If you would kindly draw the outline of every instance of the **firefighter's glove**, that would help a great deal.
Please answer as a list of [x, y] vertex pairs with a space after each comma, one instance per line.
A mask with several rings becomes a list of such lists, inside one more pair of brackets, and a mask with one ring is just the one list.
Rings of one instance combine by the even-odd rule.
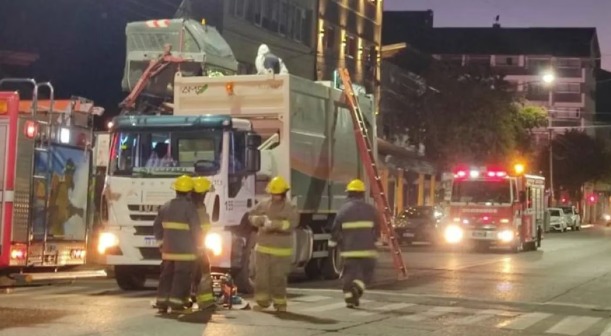
[[256, 227], [260, 227], [264, 225], [264, 222], [266, 217], [264, 216], [251, 216], [251, 223]]
[[263, 227], [267, 229], [273, 228], [272, 227], [272, 221], [266, 216], [264, 216], [265, 220], [264, 221]]

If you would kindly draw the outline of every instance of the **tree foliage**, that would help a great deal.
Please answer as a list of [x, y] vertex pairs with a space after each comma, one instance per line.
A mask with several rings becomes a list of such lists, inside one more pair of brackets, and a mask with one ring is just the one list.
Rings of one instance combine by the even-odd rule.
[[[562, 134], [556, 136], [552, 142], [553, 166], [554, 189], [558, 190], [562, 189], [567, 191], [573, 201], [582, 199], [581, 190], [582, 185], [587, 182], [595, 182], [608, 179], [611, 171], [611, 155], [605, 143], [590, 136], [585, 133], [578, 130], [570, 130]], [[542, 152], [539, 158], [539, 164], [545, 174], [549, 176], [549, 145], [547, 150]]]
[[384, 132], [387, 137], [396, 138], [407, 131], [411, 144], [423, 143], [426, 147], [427, 156], [434, 160], [443, 169], [460, 162], [473, 162], [484, 163], [491, 162], [506, 163], [517, 155], [525, 156], [531, 151], [530, 140], [531, 130], [545, 124], [546, 117], [545, 111], [537, 107], [524, 104], [510, 89], [509, 83], [486, 67], [474, 67], [468, 68], [445, 66], [441, 64], [435, 64], [422, 73], [429, 89], [424, 93], [408, 88], [396, 68], [388, 74], [391, 80], [382, 83], [382, 111], [385, 125]]

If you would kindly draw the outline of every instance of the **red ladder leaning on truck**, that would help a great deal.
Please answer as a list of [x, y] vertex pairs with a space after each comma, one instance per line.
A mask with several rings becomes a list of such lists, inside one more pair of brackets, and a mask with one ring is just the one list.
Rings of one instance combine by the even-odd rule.
[[352, 84], [348, 70], [341, 67], [338, 71], [343, 84], [343, 88], [347, 103], [351, 113], [358, 150], [364, 164], [368, 179], [370, 182], [376, 207], [381, 211], [381, 221], [382, 233], [387, 237], [390, 247], [393, 259], [394, 266], [397, 270], [400, 276], [407, 277], [407, 272], [401, 252], [400, 246], [395, 234], [392, 224], [393, 218], [375, 160], [375, 155], [367, 129], [364, 117], [360, 109]]

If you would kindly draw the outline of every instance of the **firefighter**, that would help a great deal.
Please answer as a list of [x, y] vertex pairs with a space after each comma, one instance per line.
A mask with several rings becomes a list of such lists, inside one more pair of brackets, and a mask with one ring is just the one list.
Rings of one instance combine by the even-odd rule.
[[[195, 267], [192, 289], [192, 301], [197, 303], [199, 309], [215, 308], [215, 302], [213, 292], [213, 284], [211, 275], [210, 262], [205, 248], [199, 252]], [[194, 186], [192, 195], [192, 199], [197, 208], [198, 215], [200, 220], [202, 233], [204, 238], [211, 227], [210, 218], [207, 212], [204, 202], [206, 193], [212, 190], [212, 184], [210, 180], [204, 177], [197, 177], [193, 179]]]
[[255, 270], [256, 274], [255, 283], [255, 300], [257, 304], [254, 309], [261, 310], [267, 308], [273, 303], [275, 309], [280, 312], [286, 311], [287, 307], [286, 289], [287, 285], [287, 278], [291, 268], [291, 262], [293, 238], [292, 234], [298, 223], [298, 213], [296, 209], [287, 198], [289, 187], [288, 183], [281, 177], [275, 177], [269, 183], [265, 191], [271, 196], [258, 204], [249, 212], [249, 219], [253, 226], [257, 227], [258, 231], [255, 249]]
[[203, 245], [203, 238], [201, 234], [200, 222], [196, 207], [189, 197], [194, 185], [192, 178], [186, 175], [177, 178], [173, 184], [173, 188], [176, 192], [176, 197], [163, 205], [160, 209], [154, 223], [154, 233], [162, 253], [162, 261], [156, 305], [160, 313], [166, 313], [170, 307], [173, 312], [180, 312], [185, 310], [189, 299], [192, 280], [192, 274], [198, 248]]
[[344, 269], [342, 278], [345, 301], [348, 308], [353, 308], [359, 306], [359, 299], [363, 294], [367, 285], [372, 279], [376, 263], [377, 255], [376, 244], [379, 231], [379, 216], [374, 206], [365, 202], [365, 184], [360, 179], [355, 179], [348, 184], [346, 190], [348, 197], [347, 201], [339, 210], [333, 224], [332, 235], [329, 241], [329, 247], [339, 247], [344, 261]]

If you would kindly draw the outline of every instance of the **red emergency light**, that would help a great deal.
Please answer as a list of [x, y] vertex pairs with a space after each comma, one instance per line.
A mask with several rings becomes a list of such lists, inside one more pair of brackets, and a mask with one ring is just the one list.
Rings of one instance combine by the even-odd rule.
[[25, 122], [24, 127], [24, 132], [25, 136], [31, 139], [35, 138], [37, 134], [38, 130], [37, 122], [29, 120]]
[[486, 176], [490, 178], [503, 178], [508, 176], [506, 171], [487, 168], [483, 169], [472, 169], [470, 170], [461, 168], [461, 169], [455, 171], [455, 178], [468, 178], [466, 177], [474, 178], [478, 178], [481, 176]]

